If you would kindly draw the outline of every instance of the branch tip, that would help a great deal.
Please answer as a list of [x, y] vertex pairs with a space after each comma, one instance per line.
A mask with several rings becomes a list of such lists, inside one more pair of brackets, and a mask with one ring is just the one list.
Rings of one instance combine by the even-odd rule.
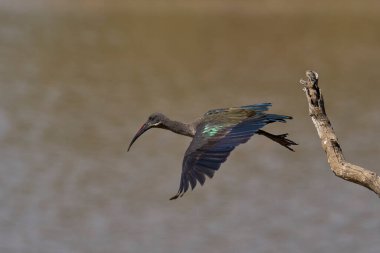
[[318, 86], [318, 73], [314, 71], [308, 70], [306, 73], [307, 81], [301, 79], [300, 82], [304, 87], [303, 89], [305, 92], [309, 106], [309, 113], [322, 143], [322, 147], [326, 153], [328, 162], [332, 171], [333, 171], [335, 175], [343, 179], [363, 186], [373, 191], [380, 197], [380, 177], [376, 175], [376, 173], [367, 169], [348, 163], [344, 158], [343, 153], [329, 119], [326, 114], [323, 97], [320, 89]]

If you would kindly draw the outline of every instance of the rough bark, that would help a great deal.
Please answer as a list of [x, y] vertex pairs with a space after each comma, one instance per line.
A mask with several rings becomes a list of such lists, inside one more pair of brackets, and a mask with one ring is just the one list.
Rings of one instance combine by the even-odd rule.
[[330, 121], [325, 110], [323, 97], [321, 91], [318, 86], [318, 74], [313, 71], [306, 71], [307, 80], [301, 80], [300, 82], [304, 87], [303, 89], [305, 92], [309, 106], [309, 114], [321, 140], [322, 147], [326, 153], [328, 162], [334, 174], [343, 179], [363, 186], [374, 192], [380, 197], [380, 177], [374, 172], [356, 165], [349, 163], [345, 159]]

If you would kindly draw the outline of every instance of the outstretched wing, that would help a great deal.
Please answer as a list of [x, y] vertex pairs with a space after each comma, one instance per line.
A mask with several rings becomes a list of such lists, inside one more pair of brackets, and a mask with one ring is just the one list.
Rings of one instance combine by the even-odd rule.
[[175, 199], [184, 194], [189, 189], [189, 185], [193, 189], [198, 182], [203, 185], [207, 177], [212, 178], [215, 172], [227, 158], [232, 150], [237, 146], [248, 141], [258, 130], [267, 124], [276, 121], [284, 121], [289, 117], [285, 116], [262, 113], [271, 105], [266, 103], [236, 108], [220, 109], [210, 111], [205, 114], [205, 119], [198, 127], [195, 135], [185, 154], [183, 162], [179, 189], [176, 195], [170, 199]]

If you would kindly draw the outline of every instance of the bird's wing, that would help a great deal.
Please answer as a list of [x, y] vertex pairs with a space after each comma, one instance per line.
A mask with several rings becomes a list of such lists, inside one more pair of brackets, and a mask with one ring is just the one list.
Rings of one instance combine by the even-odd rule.
[[263, 113], [271, 104], [259, 104], [256, 105], [234, 108], [212, 110], [205, 114], [205, 120], [197, 126], [196, 133], [184, 156], [182, 171], [179, 189], [176, 195], [170, 199], [175, 199], [182, 195], [188, 190], [190, 185], [193, 190], [198, 181], [203, 186], [207, 175], [211, 179], [215, 172], [227, 158], [232, 150], [237, 146], [248, 141], [252, 135], [256, 133], [260, 128], [273, 121], [268, 115]]

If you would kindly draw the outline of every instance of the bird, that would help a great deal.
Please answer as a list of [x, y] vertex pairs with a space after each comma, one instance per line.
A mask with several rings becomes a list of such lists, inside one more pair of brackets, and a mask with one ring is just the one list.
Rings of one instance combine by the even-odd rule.
[[157, 112], [150, 115], [146, 121], [137, 132], [131, 141], [127, 151], [129, 151], [134, 142], [144, 133], [151, 128], [159, 128], [169, 130], [177, 134], [187, 136], [193, 138], [184, 155], [178, 192], [169, 200], [173, 200], [183, 196], [190, 188], [193, 190], [197, 184], [203, 185], [206, 180], [206, 176], [211, 179], [215, 173], [226, 160], [232, 151], [239, 145], [247, 142], [255, 134], [264, 136], [294, 152], [292, 145], [299, 145], [293, 141], [286, 138], [288, 134], [281, 134], [277, 135], [269, 133], [261, 129], [268, 124], [276, 122], [280, 122], [284, 123], [293, 118], [289, 116], [265, 113], [272, 104], [270, 103], [261, 103], [257, 104], [209, 110], [201, 117], [190, 123], [184, 123], [170, 119], [162, 113]]

